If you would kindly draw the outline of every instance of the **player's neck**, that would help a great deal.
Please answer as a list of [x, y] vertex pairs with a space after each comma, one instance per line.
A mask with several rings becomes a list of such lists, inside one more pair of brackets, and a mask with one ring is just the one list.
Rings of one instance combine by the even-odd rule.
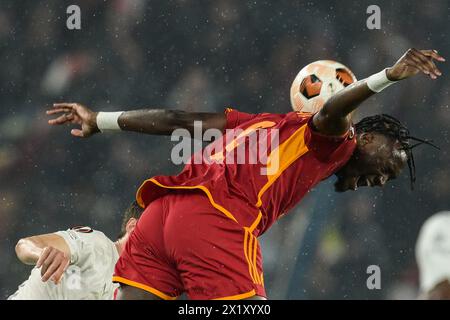
[[120, 255], [123, 249], [125, 244], [125, 239], [123, 238], [122, 238], [118, 239], [118, 240], [114, 242], [114, 244], [117, 250], [119, 255]]

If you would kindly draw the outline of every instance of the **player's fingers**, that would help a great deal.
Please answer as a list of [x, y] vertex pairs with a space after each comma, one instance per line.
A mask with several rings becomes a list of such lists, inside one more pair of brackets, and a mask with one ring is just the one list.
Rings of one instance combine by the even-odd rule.
[[407, 59], [403, 62], [409, 67], [411, 67], [419, 70], [419, 71], [431, 76], [429, 71], [426, 69], [418, 58], [412, 55], [409, 55]]
[[428, 69], [429, 71], [433, 73], [437, 76], [441, 76], [442, 74], [442, 73], [437, 67], [433, 61], [433, 59], [422, 54], [418, 56], [420, 57], [419, 58], [422, 62]]
[[430, 73], [432, 75], [434, 74], [436, 77], [442, 75], [442, 74], [438, 69], [431, 58], [425, 55], [420, 51], [415, 49], [413, 49], [413, 56], [420, 60], [420, 61], [422, 64]]
[[41, 276], [44, 276], [49, 268], [53, 262], [57, 253], [55, 250], [51, 250], [49, 254], [45, 260], [43, 262], [41, 268]]
[[62, 260], [61, 258], [57, 257], [53, 259], [53, 260], [42, 277], [41, 280], [44, 282], [48, 281], [54, 274], [56, 270], [60, 267]]
[[53, 109], [47, 110], [46, 113], [47, 115], [51, 115], [64, 112], [65, 113], [69, 113], [73, 110], [72, 109], [66, 108], [55, 108]]
[[74, 119], [74, 115], [72, 114], [63, 114], [57, 118], [48, 120], [48, 123], [51, 125], [59, 125], [64, 124], [68, 122], [72, 122]]
[[78, 129], [72, 129], [71, 132], [72, 135], [76, 137], [84, 137], [84, 134], [82, 130]]
[[75, 103], [70, 103], [65, 102], [61, 103], [55, 103], [53, 104], [53, 108], [64, 108], [73, 109], [73, 107], [77, 104]]
[[420, 50], [420, 52], [426, 56], [430, 57], [434, 59], [442, 62], [446, 61], [445, 58], [440, 55], [439, 55], [438, 51], [434, 50]]
[[53, 274], [51, 278], [54, 283], [57, 284], [60, 282], [64, 274], [64, 273], [68, 266], [70, 261], [68, 259], [64, 258], [57, 269]]
[[420, 65], [419, 65], [415, 62], [405, 62], [405, 63], [408, 67], [413, 68], [417, 70], [417, 72], [421, 72], [428, 76], [432, 79], [436, 79], [436, 76], [431, 74], [427, 69]]
[[85, 108], [83, 105], [77, 104], [73, 104], [72, 108], [74, 108], [72, 109], [78, 112]]
[[41, 267], [43, 263], [46, 259], [50, 253], [51, 249], [47, 247], [45, 248], [44, 248], [36, 264], [36, 267], [39, 268]]
[[412, 66], [418, 69], [424, 73], [424, 74], [429, 75], [432, 79], [436, 79], [438, 77], [430, 70], [429, 66], [428, 68], [424, 62], [413, 52], [412, 51], [408, 57], [407, 61], [406, 61], [409, 66]]

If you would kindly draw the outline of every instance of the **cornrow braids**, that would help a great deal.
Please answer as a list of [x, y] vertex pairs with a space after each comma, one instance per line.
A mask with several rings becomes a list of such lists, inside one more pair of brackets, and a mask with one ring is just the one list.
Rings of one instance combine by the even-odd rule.
[[[440, 148], [433, 144], [431, 140], [425, 140], [411, 136], [408, 128], [397, 119], [387, 114], [380, 114], [378, 115], [370, 116], [363, 119], [355, 125], [356, 133], [371, 132], [377, 132], [388, 136], [398, 141], [407, 155], [407, 162], [409, 169], [411, 185], [411, 189], [414, 189], [414, 184], [416, 180], [416, 171], [413, 152], [413, 148], [414, 148], [422, 144], [426, 144], [440, 150]], [[412, 140], [416, 143], [411, 144]]]

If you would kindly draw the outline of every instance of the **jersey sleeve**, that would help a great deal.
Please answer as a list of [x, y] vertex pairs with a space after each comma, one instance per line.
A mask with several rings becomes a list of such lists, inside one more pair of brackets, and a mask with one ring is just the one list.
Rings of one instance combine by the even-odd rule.
[[72, 264], [74, 264], [81, 258], [82, 254], [84, 245], [85, 247], [85, 242], [83, 238], [84, 238], [85, 234], [81, 232], [79, 232], [72, 228], [64, 231], [59, 231], [54, 234], [56, 234], [62, 237], [66, 242], [69, 248], [71, 253], [70, 262]]
[[242, 112], [240, 112], [234, 109], [230, 108], [226, 108], [225, 110], [226, 120], [226, 125], [225, 129], [232, 129], [240, 125], [241, 124], [253, 119], [258, 116], [257, 114], [253, 114]]
[[355, 135], [353, 125], [344, 135], [338, 136], [330, 136], [319, 133], [315, 128], [312, 121], [313, 117], [311, 117], [308, 122], [307, 127], [305, 134], [305, 138], [306, 144], [309, 150], [315, 155], [317, 159], [324, 162], [328, 161], [332, 159], [335, 152], [342, 147], [345, 143], [353, 140]]

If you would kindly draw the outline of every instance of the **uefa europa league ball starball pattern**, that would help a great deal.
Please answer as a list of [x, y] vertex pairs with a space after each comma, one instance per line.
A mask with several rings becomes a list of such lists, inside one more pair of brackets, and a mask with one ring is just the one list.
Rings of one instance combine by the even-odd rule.
[[309, 64], [302, 69], [297, 75], [293, 82], [290, 92], [291, 104], [294, 111], [299, 111], [304, 112], [315, 113], [321, 109], [326, 101], [333, 95], [346, 87], [356, 81], [356, 78], [350, 69], [338, 62], [330, 60], [320, 60]]

